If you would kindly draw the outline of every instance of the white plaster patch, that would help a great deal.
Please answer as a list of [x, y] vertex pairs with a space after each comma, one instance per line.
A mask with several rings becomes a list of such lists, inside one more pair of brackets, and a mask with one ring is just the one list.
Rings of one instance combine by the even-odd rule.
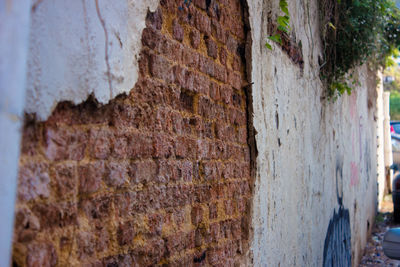
[[[279, 14], [278, 1], [248, 0], [252, 42], [252, 85], [254, 117], [253, 122], [256, 131], [257, 161], [256, 179], [253, 200], [252, 222], [253, 236], [250, 248], [251, 266], [322, 266], [324, 261], [324, 247], [329, 225], [341, 207], [349, 211], [351, 236], [351, 254], [356, 265], [366, 243], [367, 224], [372, 225], [374, 219], [376, 198], [376, 122], [374, 121], [375, 105], [369, 110], [367, 106], [369, 90], [375, 90], [374, 78], [367, 80], [368, 76], [373, 77], [373, 73], [364, 66], [358, 69], [361, 85], [352, 96], [344, 95], [335, 102], [322, 101], [321, 97], [324, 93], [319, 76], [318, 55], [322, 54], [319, 32], [318, 0], [288, 1], [292, 31], [296, 36], [297, 42], [301, 41], [304, 60], [304, 69], [303, 73], [274, 42], [272, 52], [264, 47], [268, 34], [268, 14]], [[338, 196], [342, 197], [342, 204], [339, 203]]]
[[25, 111], [29, 113], [36, 113], [38, 120], [46, 120], [59, 101], [72, 101], [75, 105], [83, 102], [91, 93], [102, 104], [107, 103], [121, 93], [129, 92], [134, 86], [138, 78], [138, 61], [141, 48], [141, 35], [145, 25], [145, 20], [148, 10], [154, 12], [160, 0], [117, 0], [113, 1], [97, 0], [65, 1], [61, 0], [41, 0], [32, 8], [31, 21], [30, 48], [28, 63], [27, 91]]

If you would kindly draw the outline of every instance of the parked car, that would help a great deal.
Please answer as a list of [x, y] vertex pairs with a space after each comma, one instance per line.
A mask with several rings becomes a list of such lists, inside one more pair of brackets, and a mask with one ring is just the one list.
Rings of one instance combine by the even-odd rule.
[[392, 183], [392, 191], [393, 209], [393, 220], [396, 222], [400, 222], [400, 173], [398, 172], [398, 168], [396, 164], [396, 167], [393, 168], [395, 172], [395, 176]]
[[391, 133], [400, 134], [400, 121], [391, 121], [390, 123]]
[[384, 254], [388, 257], [392, 259], [400, 260], [400, 228], [392, 228], [386, 232], [384, 237], [382, 246], [383, 248]]
[[400, 134], [392, 133], [391, 134], [392, 151], [393, 159], [393, 164], [397, 164], [400, 168]]

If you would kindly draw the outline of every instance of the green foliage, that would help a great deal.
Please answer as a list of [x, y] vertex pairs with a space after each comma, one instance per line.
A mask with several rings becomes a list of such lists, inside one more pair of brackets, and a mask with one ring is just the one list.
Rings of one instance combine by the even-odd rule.
[[[321, 62], [321, 76], [326, 83], [328, 88], [328, 96], [332, 97], [343, 94], [346, 90], [350, 94], [352, 86], [345, 82], [348, 78], [347, 75], [356, 67], [370, 61], [375, 65], [379, 65], [383, 66], [390, 63], [389, 56], [396, 52], [400, 44], [400, 14], [392, 0], [320, 0], [321, 24], [321, 33], [324, 45], [324, 57]], [[356, 84], [356, 79], [351, 82]]]
[[[282, 16], [278, 16], [277, 19], [277, 28], [274, 33], [270, 37], [269, 35], [268, 39], [282, 45], [282, 40], [279, 31], [288, 34], [290, 31], [290, 17], [288, 9], [288, 5], [287, 0], [280, 0], [279, 5], [281, 11], [286, 15]], [[265, 45], [268, 49], [272, 50], [272, 46], [267, 41]]]
[[391, 120], [400, 120], [400, 92], [396, 91], [391, 91], [390, 98], [390, 116]]

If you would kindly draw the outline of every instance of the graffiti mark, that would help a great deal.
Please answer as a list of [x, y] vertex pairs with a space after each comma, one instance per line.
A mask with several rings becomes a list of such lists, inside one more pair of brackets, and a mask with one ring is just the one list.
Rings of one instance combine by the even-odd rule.
[[354, 163], [356, 162], [351, 162], [351, 167], [350, 165], [351, 170], [350, 185], [350, 186], [354, 186], [359, 184], [359, 169], [358, 164]]
[[329, 223], [324, 243], [323, 264], [324, 267], [347, 266], [351, 266], [351, 232], [349, 211], [343, 207], [343, 160], [339, 157], [337, 157], [336, 170], [336, 180], [337, 200], [340, 208], [337, 213], [335, 208]]
[[338, 157], [337, 156], [336, 165], [336, 188], [337, 200], [340, 206], [342, 205], [343, 197], [343, 160]]
[[364, 156], [366, 172], [367, 181], [366, 185], [368, 186], [370, 177], [371, 167], [371, 161], [370, 148], [367, 142], [366, 142], [364, 146], [366, 148], [364, 152]]
[[332, 219], [330, 220], [324, 245], [323, 266], [326, 267], [347, 266], [351, 266], [351, 235], [350, 222], [349, 211], [341, 206], [338, 212], [334, 211]]
[[184, 6], [189, 7], [192, 1], [193, 0], [184, 0], [184, 3], [180, 6], [177, 8], [181, 11], [184, 10]]

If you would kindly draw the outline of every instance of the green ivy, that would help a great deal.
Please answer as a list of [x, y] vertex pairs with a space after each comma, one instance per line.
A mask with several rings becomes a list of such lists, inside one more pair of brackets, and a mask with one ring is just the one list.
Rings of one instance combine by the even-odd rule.
[[[285, 14], [277, 17], [277, 28], [274, 33], [270, 37], [269, 35], [268, 39], [282, 45], [282, 41], [280, 32], [278, 31], [283, 32], [289, 34], [290, 30], [290, 17], [288, 9], [288, 5], [287, 0], [280, 0], [279, 4], [281, 11]], [[268, 49], [272, 50], [272, 45], [268, 42], [267, 41], [265, 45]]]
[[400, 15], [399, 11], [392, 0], [320, 0], [321, 24], [321, 35], [323, 39], [324, 49], [324, 57], [321, 61], [321, 76], [327, 85], [328, 91], [328, 97], [335, 98], [346, 92], [350, 94], [357, 81], [352, 78], [352, 71], [356, 67], [368, 62], [372, 63], [376, 66], [384, 66], [391, 63], [390, 56], [398, 52], [397, 49], [400, 45]]

